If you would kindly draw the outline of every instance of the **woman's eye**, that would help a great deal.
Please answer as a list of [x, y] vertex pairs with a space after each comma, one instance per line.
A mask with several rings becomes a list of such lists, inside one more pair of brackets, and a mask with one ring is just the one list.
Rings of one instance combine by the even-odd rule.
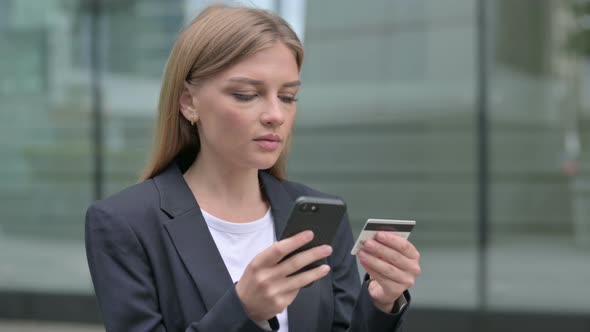
[[286, 103], [290, 104], [296, 102], [298, 99], [296, 97], [292, 96], [279, 96], [280, 100]]
[[250, 101], [257, 97], [259, 95], [255, 94], [246, 94], [236, 93], [232, 93], [232, 95], [236, 100], [241, 101]]

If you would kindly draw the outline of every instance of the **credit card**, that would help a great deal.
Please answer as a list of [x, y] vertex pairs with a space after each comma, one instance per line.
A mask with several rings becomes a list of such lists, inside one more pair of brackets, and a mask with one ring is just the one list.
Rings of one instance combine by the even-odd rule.
[[416, 223], [414, 220], [401, 220], [379, 219], [368, 219], [358, 237], [354, 246], [351, 251], [351, 255], [356, 255], [361, 246], [362, 242], [368, 239], [373, 239], [378, 231], [392, 232], [406, 239], [408, 239], [411, 232]]

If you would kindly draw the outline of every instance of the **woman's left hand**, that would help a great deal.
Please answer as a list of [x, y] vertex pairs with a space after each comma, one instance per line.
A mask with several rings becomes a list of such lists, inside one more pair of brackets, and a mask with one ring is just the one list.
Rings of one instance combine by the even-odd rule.
[[395, 303], [405, 291], [413, 286], [417, 277], [421, 271], [419, 262], [420, 255], [416, 248], [407, 240], [394, 234], [386, 232], [378, 232], [375, 239], [366, 240], [357, 255], [361, 264], [369, 275], [372, 281], [369, 284], [369, 292], [376, 306], [384, 312], [391, 312]]

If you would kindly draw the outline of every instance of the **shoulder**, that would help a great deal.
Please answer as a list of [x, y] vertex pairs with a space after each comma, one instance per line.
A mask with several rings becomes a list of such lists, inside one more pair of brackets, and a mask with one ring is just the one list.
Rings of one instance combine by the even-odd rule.
[[113, 219], [124, 220], [128, 223], [131, 224], [140, 220], [145, 220], [159, 205], [159, 194], [152, 180], [150, 179], [126, 188], [103, 199], [96, 201], [88, 208], [86, 216], [87, 226], [92, 227], [102, 225]]

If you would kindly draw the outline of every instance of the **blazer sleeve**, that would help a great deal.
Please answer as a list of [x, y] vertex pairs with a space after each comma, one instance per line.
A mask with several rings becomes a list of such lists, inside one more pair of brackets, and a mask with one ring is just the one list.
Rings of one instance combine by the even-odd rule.
[[355, 256], [350, 254], [354, 241], [347, 214], [345, 216], [336, 238], [335, 249], [331, 257], [332, 261], [334, 301], [334, 318], [332, 331], [365, 332], [401, 332], [402, 318], [403, 314], [408, 308], [410, 301], [409, 292], [404, 293], [408, 302], [401, 312], [394, 314], [385, 313], [375, 306], [368, 291], [368, 284], [366, 280], [361, 284], [359, 277]]
[[[107, 212], [107, 207], [95, 204], [88, 209], [86, 216], [85, 238], [87, 258], [98, 304], [103, 316], [106, 331], [121, 332], [162, 332], [167, 331], [157, 300], [157, 292], [148, 256], [131, 226], [112, 212]], [[234, 332], [266, 332], [248, 317], [235, 291], [235, 287], [231, 287], [209, 312], [205, 314], [199, 322], [192, 322], [186, 327], [185, 332], [229, 331]]]

